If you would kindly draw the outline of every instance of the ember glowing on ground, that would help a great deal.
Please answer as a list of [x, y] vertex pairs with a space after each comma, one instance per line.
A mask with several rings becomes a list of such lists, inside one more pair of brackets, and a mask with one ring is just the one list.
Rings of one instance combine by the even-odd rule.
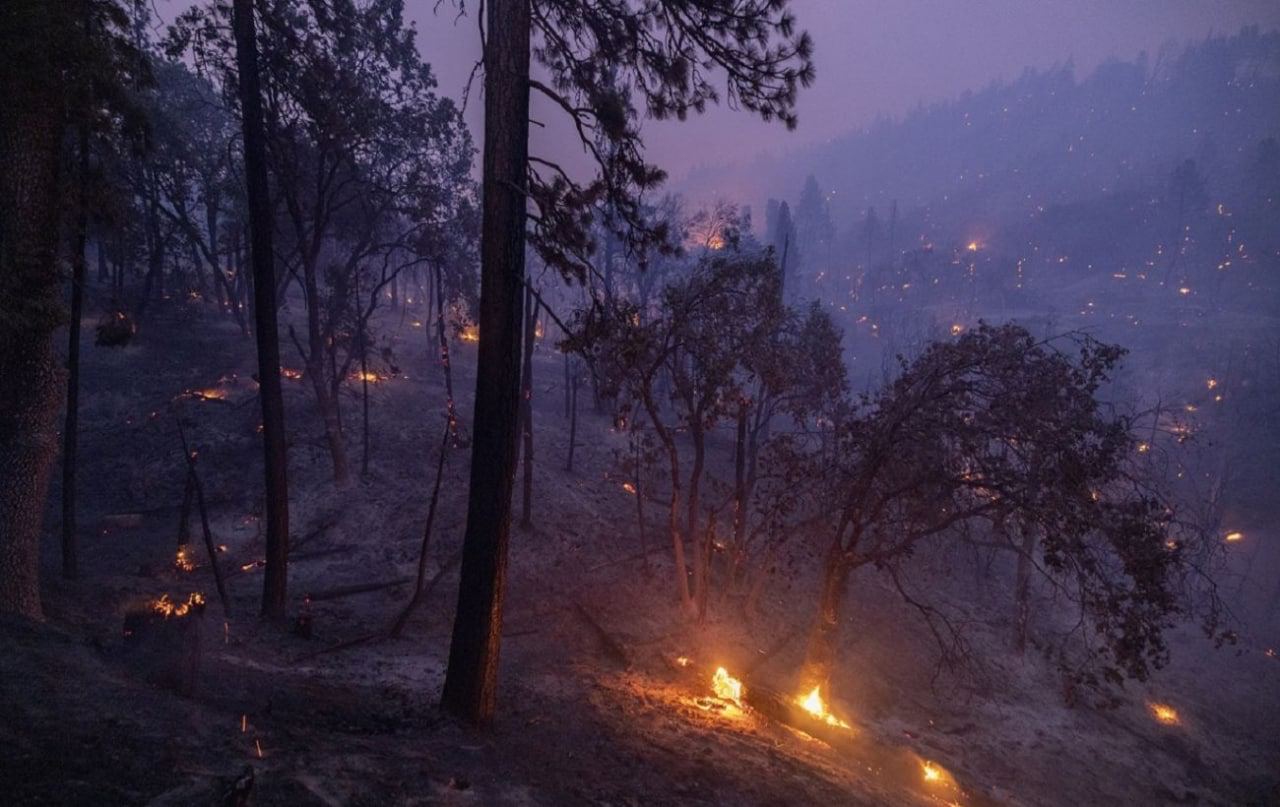
[[1180, 718], [1176, 709], [1169, 705], [1160, 703], [1151, 703], [1149, 706], [1151, 713], [1158, 722], [1168, 725], [1172, 725], [1180, 723]]

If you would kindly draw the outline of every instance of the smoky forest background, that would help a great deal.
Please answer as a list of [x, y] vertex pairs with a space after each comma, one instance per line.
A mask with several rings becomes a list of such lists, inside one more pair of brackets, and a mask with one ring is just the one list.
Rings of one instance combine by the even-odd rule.
[[[849, 78], [822, 69], [839, 36], [808, 24], [811, 0], [129, 0], [7, 0], [0, 11], [0, 800], [13, 804], [880, 805], [1280, 804], [1280, 46], [1280, 22], [1214, 30], [1087, 64], [1041, 64], [892, 111], [849, 106], [817, 113], [842, 134], [736, 156], [761, 125], [803, 138], [813, 88]], [[645, 148], [654, 130], [699, 132], [682, 148]]]

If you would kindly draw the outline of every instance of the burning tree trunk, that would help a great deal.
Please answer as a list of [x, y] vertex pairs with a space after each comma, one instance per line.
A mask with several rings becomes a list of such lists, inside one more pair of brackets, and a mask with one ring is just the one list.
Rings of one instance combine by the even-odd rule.
[[73, 266], [70, 322], [68, 332], [68, 350], [67, 361], [68, 379], [66, 409], [63, 436], [64, 443], [62, 477], [62, 574], [65, 579], [75, 579], [78, 575], [78, 549], [76, 507], [76, 486], [78, 427], [79, 369], [81, 323], [86, 275], [86, 256], [88, 217], [89, 138], [87, 125], [83, 123], [78, 127], [78, 201], [72, 262]]
[[516, 415], [519, 402], [521, 307], [524, 265], [528, 132], [530, 38], [530, 0], [488, 0], [485, 58], [485, 118], [482, 208], [480, 330], [474, 408], [474, 434], [467, 523], [462, 560], [458, 603], [442, 697], [443, 708], [472, 722], [486, 722], [494, 715], [512, 490], [516, 456]]
[[285, 439], [277, 325], [276, 284], [273, 257], [273, 217], [268, 185], [261, 93], [254, 28], [252, 0], [233, 0], [233, 21], [239, 77], [239, 92], [242, 109], [245, 172], [248, 191], [249, 223], [251, 237], [250, 258], [252, 262], [260, 396], [263, 422], [266, 517], [266, 564], [262, 611], [264, 616], [279, 620], [285, 617], [287, 585], [288, 521], [287, 450]]
[[523, 439], [523, 478], [521, 526], [526, 529], [532, 526], [531, 514], [533, 485], [533, 429], [532, 420], [533, 364], [532, 360], [536, 334], [536, 308], [532, 287], [526, 288], [524, 342], [520, 420]]
[[53, 332], [61, 321], [60, 281], [56, 260], [60, 180], [59, 153], [64, 128], [61, 71], [42, 50], [58, 28], [62, 5], [28, 2], [5, 8], [0, 25], [5, 41], [18, 44], [20, 53], [7, 53], [7, 65], [0, 73], [0, 178], [0, 335], [0, 481], [0, 613], [15, 613], [37, 619], [42, 616], [39, 586], [39, 540], [49, 477], [57, 450], [57, 413], [62, 394], [62, 375], [54, 355]]

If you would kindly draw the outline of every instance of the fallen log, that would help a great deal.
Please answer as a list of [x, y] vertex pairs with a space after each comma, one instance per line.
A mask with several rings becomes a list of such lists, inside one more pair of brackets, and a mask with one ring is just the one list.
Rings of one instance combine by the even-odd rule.
[[178, 428], [184, 456], [188, 469], [187, 479], [194, 491], [201, 521], [202, 534], [224, 615], [229, 618], [231, 614], [230, 602], [222, 572], [217, 560], [217, 552], [210, 526], [207, 506], [202, 485], [196, 467], [196, 453], [191, 450], [186, 437], [181, 418], [178, 417]]
[[336, 555], [348, 553], [354, 549], [356, 545], [350, 544], [341, 544], [332, 547], [321, 549], [312, 550], [307, 552], [290, 552], [288, 558], [291, 563], [313, 560]]
[[413, 578], [406, 577], [387, 581], [379, 582], [356, 584], [309, 592], [305, 596], [305, 600], [313, 603], [343, 598], [402, 586], [413, 582]]
[[622, 643], [616, 639], [601, 626], [579, 602], [575, 601], [572, 606], [576, 614], [590, 627], [606, 657], [625, 668], [631, 666], [630, 655]]

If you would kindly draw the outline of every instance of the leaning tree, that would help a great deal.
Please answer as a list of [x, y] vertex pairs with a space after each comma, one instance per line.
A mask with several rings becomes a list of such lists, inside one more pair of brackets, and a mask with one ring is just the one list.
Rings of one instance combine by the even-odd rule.
[[[816, 617], [809, 640], [801, 687], [827, 689], [834, 662], [840, 616], [852, 573], [867, 566], [883, 572], [906, 601], [921, 610], [941, 643], [952, 646], [958, 637], [940, 612], [911, 591], [911, 558], [932, 543], [961, 540], [975, 530], [999, 523], [1008, 537], [1035, 534], [1034, 563], [1076, 612], [1075, 631], [1082, 652], [1063, 660], [1066, 672], [1085, 684], [1144, 677], [1167, 659], [1164, 631], [1189, 605], [1182, 595], [1203, 569], [1202, 556], [1178, 533], [1169, 509], [1143, 478], [1134, 460], [1144, 453], [1127, 416], [1117, 415], [1099, 397], [1125, 351], [1081, 335], [1040, 342], [1019, 325], [981, 326], [955, 340], [932, 344], [877, 396], [864, 396], [856, 415], [837, 425], [837, 449], [815, 471], [831, 478], [834, 510]], [[1201, 615], [1210, 634], [1223, 633], [1212, 591]]]

